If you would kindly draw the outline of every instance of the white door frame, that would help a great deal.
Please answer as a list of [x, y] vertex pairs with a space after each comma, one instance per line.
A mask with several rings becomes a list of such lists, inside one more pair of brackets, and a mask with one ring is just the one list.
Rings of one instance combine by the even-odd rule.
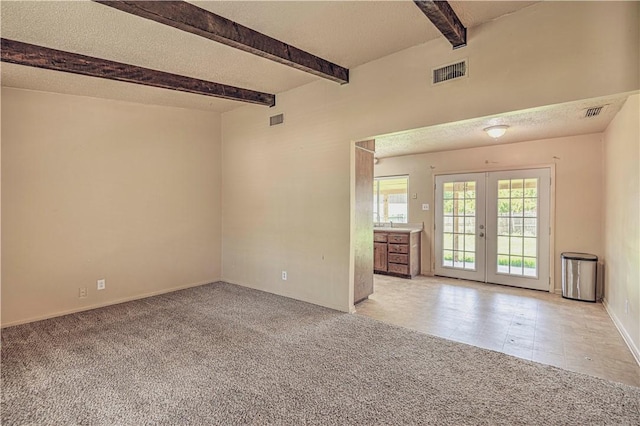
[[[492, 254], [487, 259], [486, 277], [487, 282], [548, 291], [551, 279], [549, 265], [550, 257], [546, 259], [540, 257], [541, 247], [546, 247], [550, 256], [551, 248], [549, 244], [550, 225], [550, 212], [549, 208], [550, 200], [550, 171], [547, 167], [538, 169], [499, 171], [488, 172], [487, 187], [496, 192], [491, 202], [487, 206], [487, 235], [496, 236], [487, 239], [487, 253]], [[536, 265], [537, 275], [528, 277], [524, 275], [521, 276], [498, 272], [498, 264], [497, 260], [498, 248], [498, 223], [500, 219], [497, 206], [498, 196], [498, 182], [502, 179], [522, 179], [525, 178], [537, 178], [538, 182], [537, 190], [536, 237], [536, 256], [538, 260]], [[520, 254], [527, 257], [526, 249]], [[524, 221], [528, 220], [525, 215]]]
[[[485, 208], [486, 194], [485, 192], [486, 178], [484, 173], [468, 173], [464, 174], [455, 174], [455, 182], [461, 182], [475, 181], [476, 185], [475, 190], [475, 213], [474, 234], [475, 269], [459, 269], [455, 267], [441, 265], [442, 262], [436, 262], [434, 269], [434, 273], [440, 273], [457, 278], [478, 281], [484, 281], [486, 276], [485, 268], [486, 262], [485, 258], [486, 250], [478, 250], [477, 247], [485, 245]], [[438, 208], [438, 201], [443, 199], [443, 189], [442, 185], [438, 186], [437, 181], [441, 178], [454, 175], [451, 174], [437, 175], [434, 180], [435, 194], [435, 201], [433, 205], [436, 207], [434, 215], [435, 219], [434, 252], [438, 246], [443, 247], [443, 237], [444, 217], [441, 209]], [[465, 234], [465, 240], [467, 236], [472, 234]]]
[[[562, 290], [556, 289], [555, 244], [555, 228], [556, 206], [555, 198], [556, 190], [556, 167], [555, 163], [543, 163], [541, 164], [519, 165], [490, 167], [478, 169], [461, 169], [443, 170], [432, 174], [433, 189], [432, 196], [432, 205], [436, 206], [435, 177], [441, 175], [475, 173], [505, 171], [510, 171], [534, 169], [549, 168], [551, 177], [549, 199], [549, 224], [550, 228], [549, 243], [549, 272], [550, 280], [548, 292], [558, 293]], [[429, 226], [433, 233], [430, 244], [431, 258], [431, 276], [435, 274], [436, 257], [435, 250], [435, 214], [431, 214]]]

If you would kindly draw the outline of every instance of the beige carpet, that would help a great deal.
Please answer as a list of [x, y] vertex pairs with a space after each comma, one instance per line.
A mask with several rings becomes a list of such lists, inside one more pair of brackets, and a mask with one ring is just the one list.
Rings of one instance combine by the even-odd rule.
[[266, 424], [452, 424], [576, 424], [640, 425], [640, 389], [527, 361], [494, 352], [414, 332], [355, 315], [344, 314], [297, 301], [223, 283], [218, 283], [156, 297], [2, 330], [2, 425], [21, 425]]

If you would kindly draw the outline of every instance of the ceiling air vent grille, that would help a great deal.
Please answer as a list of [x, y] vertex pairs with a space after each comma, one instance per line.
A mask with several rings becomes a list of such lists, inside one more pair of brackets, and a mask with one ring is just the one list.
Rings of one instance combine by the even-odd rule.
[[270, 126], [273, 126], [278, 125], [283, 123], [283, 113], [276, 115], [270, 117]]
[[468, 69], [466, 60], [463, 61], [433, 69], [432, 74], [432, 84], [436, 84], [455, 79], [465, 77]]
[[585, 118], [588, 118], [598, 116], [602, 111], [604, 107], [605, 106], [600, 106], [596, 107], [588, 108], [585, 113]]

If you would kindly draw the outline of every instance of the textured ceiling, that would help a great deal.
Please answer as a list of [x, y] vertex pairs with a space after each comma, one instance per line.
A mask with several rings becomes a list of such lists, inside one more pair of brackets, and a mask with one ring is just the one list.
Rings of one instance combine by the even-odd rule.
[[[270, 93], [279, 93], [319, 79], [309, 74], [197, 36], [89, 1], [1, 1], [1, 37], [72, 52]], [[278, 2], [212, 1], [194, 3], [201, 7], [343, 66], [353, 67], [441, 36], [412, 1], [355, 1], [347, 2], [325, 1], [290, 1]], [[2, 64], [2, 85], [6, 86], [132, 101], [136, 102], [220, 111], [225, 111], [244, 105], [238, 102], [176, 92], [158, 88], [146, 88], [131, 84], [12, 65]], [[482, 2], [451, 2], [464, 24], [470, 28], [535, 3], [516, 1]]]
[[[547, 106], [499, 115], [449, 123], [392, 134], [375, 137], [376, 145], [376, 157], [381, 158], [422, 153], [443, 151], [493, 145], [497, 145], [541, 139], [602, 132], [608, 125], [627, 99], [628, 95], [618, 95]], [[495, 141], [482, 130], [487, 127], [501, 124], [510, 126], [505, 135]], [[597, 117], [584, 118], [586, 109], [597, 106], [606, 106]]]
[[[265, 1], [249, 2], [237, 1], [207, 2], [191, 1], [196, 5], [331, 61], [343, 66], [351, 68], [407, 48], [442, 36], [412, 1], [289, 1], [279, 2]], [[452, 1], [452, 6], [465, 26], [469, 28], [513, 12], [535, 3], [531, 1]]]

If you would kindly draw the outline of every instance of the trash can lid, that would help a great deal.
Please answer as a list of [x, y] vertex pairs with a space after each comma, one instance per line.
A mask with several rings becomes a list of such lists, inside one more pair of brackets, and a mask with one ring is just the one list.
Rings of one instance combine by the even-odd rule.
[[580, 260], [597, 261], [598, 257], [595, 255], [586, 253], [572, 252], [565, 252], [560, 255], [564, 258], [575, 260]]

